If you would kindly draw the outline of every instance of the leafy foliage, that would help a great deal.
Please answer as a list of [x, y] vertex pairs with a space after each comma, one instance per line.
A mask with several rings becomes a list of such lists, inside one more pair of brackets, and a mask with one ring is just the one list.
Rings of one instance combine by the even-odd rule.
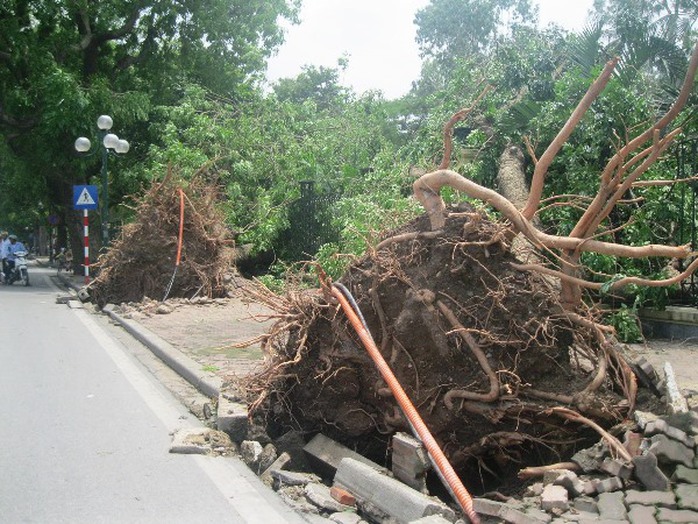
[[[190, 178], [202, 168], [222, 189], [221, 207], [239, 243], [251, 244], [254, 253], [270, 252], [287, 263], [299, 257], [289, 233], [304, 219], [290, 213], [302, 182], [312, 182], [319, 193], [336, 198], [321, 219], [328, 227], [316, 258], [334, 275], [340, 274], [351, 256], [359, 255], [387, 229], [397, 227], [419, 212], [411, 198], [410, 168], [433, 169], [441, 160], [443, 124], [456, 110], [471, 103], [487, 83], [495, 87], [467, 120], [458, 126], [451, 166], [476, 181], [495, 188], [499, 157], [506, 146], [529, 140], [536, 156], [542, 153], [610, 54], [621, 54], [620, 70], [551, 165], [547, 181], [549, 194], [593, 195], [601, 167], [624, 138], [665, 110], [685, 69], [686, 54], [695, 39], [696, 1], [599, 0], [595, 4], [595, 17], [584, 31], [570, 35], [555, 27], [536, 29], [537, 11], [529, 0], [433, 0], [416, 14], [417, 37], [424, 59], [421, 75], [410, 94], [399, 100], [385, 100], [378, 92], [358, 96], [339, 82], [348, 58], [339, 57], [336, 68], [309, 65], [296, 77], [279, 80], [268, 94], [258, 88], [266, 60], [282, 40], [279, 17], [297, 21], [299, 0], [204, 0], [79, 3], [63, 1], [13, 0], [0, 5], [0, 208], [0, 222], [24, 228], [59, 213], [70, 224], [71, 185], [98, 181], [100, 156], [78, 158], [71, 146], [79, 134], [97, 138], [93, 129], [97, 114], [112, 114], [116, 131], [133, 143], [129, 154], [110, 164], [109, 189], [117, 220], [127, 223], [133, 211], [117, 204], [162, 178], [171, 165]], [[634, 190], [625, 208], [619, 208], [606, 225], [610, 236], [632, 245], [687, 237], [688, 215], [679, 220], [681, 192], [664, 185]], [[613, 256], [585, 254], [583, 260], [598, 282], [607, 282], [615, 275], [661, 275], [666, 261], [619, 263]], [[549, 231], [567, 232], [580, 214], [579, 207], [551, 202], [541, 215]], [[678, 171], [677, 159], [668, 154], [645, 177], [658, 180]], [[698, 127], [695, 98], [680, 119], [691, 137]], [[638, 290], [642, 298], [662, 296]]]
[[[87, 2], [24, 0], [11, 0], [0, 5], [0, 123], [0, 133], [12, 159], [2, 161], [5, 169], [18, 187], [34, 185], [28, 178], [41, 177], [37, 186], [43, 192], [44, 212], [60, 214], [70, 222], [76, 218], [69, 216], [73, 184], [87, 182], [100, 171], [98, 156], [79, 161], [72, 150], [73, 141], [79, 136], [89, 134], [98, 115], [111, 114], [119, 129], [134, 144], [132, 151], [120, 164], [120, 169], [130, 170], [129, 178], [142, 180], [137, 164], [145, 152], [139, 145], [147, 143], [161, 130], [145, 125], [156, 105], [176, 105], [188, 85], [196, 83], [231, 99], [249, 96], [254, 78], [259, 78], [265, 66], [265, 60], [283, 40], [277, 17], [296, 19], [299, 1], [274, 0], [267, 2], [249, 2], [245, 0], [185, 0], [174, 3], [162, 0]], [[26, 200], [9, 198], [3, 193], [1, 209], [6, 221], [32, 204]], [[118, 202], [122, 195], [118, 191], [132, 188], [134, 184], [116, 184], [111, 200]]]

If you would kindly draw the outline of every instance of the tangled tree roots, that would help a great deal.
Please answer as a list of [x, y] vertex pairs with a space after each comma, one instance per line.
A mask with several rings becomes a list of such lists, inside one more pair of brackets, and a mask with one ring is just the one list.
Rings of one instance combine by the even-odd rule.
[[[614, 345], [593, 321], [564, 312], [556, 298], [557, 294], [541, 276], [513, 269], [504, 228], [470, 209], [451, 214], [442, 230], [431, 233], [426, 216], [412, 223], [412, 231], [387, 238], [373, 252], [350, 268], [341, 281], [352, 291], [381, 352], [455, 468], [467, 478], [501, 481], [525, 466], [567, 459], [589, 436], [598, 439], [598, 433], [624, 419], [635, 402], [634, 378]], [[246, 385], [252, 396], [253, 414], [265, 420], [272, 435], [294, 428], [310, 433], [321, 431], [380, 461], [385, 455], [389, 434], [410, 429], [390, 392], [336, 302], [318, 293], [289, 296], [282, 302], [268, 297], [267, 303], [278, 309], [281, 319], [266, 341], [270, 357], [268, 367]]]
[[223, 297], [226, 293], [223, 277], [231, 271], [234, 258], [233, 242], [222, 215], [215, 206], [217, 191], [199, 178], [186, 182], [178, 181], [169, 175], [160, 183], [155, 184], [135, 202], [136, 219], [124, 227], [120, 235], [96, 264], [98, 275], [91, 285], [91, 297], [99, 304], [139, 301], [146, 297], [160, 300], [164, 297], [175, 269], [179, 238], [181, 191], [184, 199], [183, 243], [180, 264], [168, 296], [190, 298], [194, 296]]

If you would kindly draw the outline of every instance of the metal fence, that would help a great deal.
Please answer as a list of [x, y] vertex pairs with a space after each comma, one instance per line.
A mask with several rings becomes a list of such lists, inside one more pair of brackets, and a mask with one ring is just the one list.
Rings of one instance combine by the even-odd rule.
[[[690, 243], [692, 250], [696, 250], [698, 233], [696, 220], [697, 204], [696, 198], [698, 191], [698, 182], [692, 182], [685, 184], [681, 184], [679, 215], [678, 220], [679, 236], [678, 241], [680, 245]], [[698, 175], [698, 137], [694, 137], [676, 144], [676, 179], [685, 179]], [[693, 305], [698, 304], [698, 278], [694, 273], [691, 277], [683, 281], [680, 286], [680, 290], [677, 298], [680, 304]], [[679, 270], [684, 270], [693, 259], [679, 261]]]
[[307, 260], [316, 254], [322, 244], [339, 240], [339, 229], [332, 221], [332, 206], [342, 195], [341, 191], [325, 188], [318, 188], [314, 181], [300, 181], [300, 187], [301, 197], [290, 204], [289, 215], [290, 226], [284, 237], [284, 253], [286, 258], [290, 260]]

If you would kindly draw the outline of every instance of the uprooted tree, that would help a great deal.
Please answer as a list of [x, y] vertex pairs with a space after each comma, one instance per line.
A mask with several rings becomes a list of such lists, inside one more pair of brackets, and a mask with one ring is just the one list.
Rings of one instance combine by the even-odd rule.
[[125, 226], [118, 237], [96, 264], [98, 275], [89, 286], [92, 299], [100, 306], [110, 303], [139, 302], [146, 297], [162, 301], [164, 296], [190, 298], [195, 296], [212, 297], [227, 297], [226, 276], [233, 270], [234, 254], [234, 240], [217, 205], [218, 191], [200, 172], [187, 181], [176, 177], [170, 171], [163, 180], [155, 183], [142, 195], [134, 199], [135, 216], [133, 221]]
[[[689, 257], [690, 247], [661, 245], [627, 246], [604, 240], [609, 231], [606, 220], [616, 205], [681, 132], [670, 127], [690, 94], [698, 63], [698, 46], [691, 58], [682, 89], [668, 113], [635, 137], [619, 145], [601, 174], [599, 190], [571, 232], [564, 237], [543, 232], [536, 221], [548, 167], [586, 111], [608, 83], [616, 62], [609, 62], [540, 159], [528, 148], [536, 169], [522, 210], [510, 199], [449, 169], [452, 125], [468, 116], [473, 107], [457, 112], [445, 127], [445, 153], [439, 169], [421, 176], [414, 184], [414, 194], [426, 209], [426, 215], [387, 236], [339, 279], [350, 290], [380, 351], [455, 468], [473, 486], [503, 485], [520, 467], [566, 460], [586, 440], [601, 433], [613, 452], [628, 460], [629, 456], [607, 430], [628, 416], [638, 404], [648, 406], [654, 399], [647, 389], [638, 388], [636, 377], [610, 327], [602, 325], [598, 312], [583, 301], [582, 289], [618, 289], [628, 284], [666, 286], [689, 276], [698, 266], [698, 260], [677, 276], [657, 282], [631, 276], [600, 283], [585, 279], [579, 255], [586, 250], [618, 257]], [[266, 369], [247, 382], [253, 415], [264, 422], [272, 436], [294, 427], [308, 433], [321, 431], [380, 461], [386, 456], [388, 436], [398, 430], [409, 431], [409, 426], [382, 378], [325, 286], [316, 294], [301, 292], [279, 297], [261, 290], [258, 296], [276, 310], [279, 321], [265, 339], [270, 357]], [[463, 203], [448, 209], [439, 193], [447, 185], [496, 210], [492, 219], [486, 208]]]

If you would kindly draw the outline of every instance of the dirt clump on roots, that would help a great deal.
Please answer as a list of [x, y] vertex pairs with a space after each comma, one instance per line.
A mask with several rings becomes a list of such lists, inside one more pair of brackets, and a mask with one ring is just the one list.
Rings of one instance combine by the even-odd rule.
[[[623, 359], [605, 340], [591, 321], [564, 312], [557, 299], [556, 289], [538, 275], [513, 269], [504, 226], [463, 205], [447, 219], [444, 229], [431, 233], [426, 215], [413, 221], [405, 231], [387, 238], [346, 272], [339, 281], [351, 291], [379, 350], [461, 478], [475, 491], [517, 485], [516, 474], [523, 467], [566, 460], [576, 451], [598, 440], [599, 435], [578, 420], [577, 415], [594, 420], [600, 427], [609, 428], [627, 416], [636, 397]], [[244, 384], [251, 407], [251, 415], [265, 427], [272, 438], [294, 428], [310, 436], [318, 431], [381, 463], [387, 462], [390, 435], [398, 431], [412, 432], [400, 409], [344, 313], [326, 292], [296, 292], [280, 298], [269, 294], [257, 297], [276, 309], [280, 319], [266, 340], [267, 366]]]
[[[145, 297], [162, 301], [164, 297], [191, 298], [196, 297], [221, 298], [227, 296], [226, 282], [230, 273], [234, 270], [234, 243], [230, 230], [226, 227], [223, 214], [217, 207], [218, 189], [199, 175], [186, 182], [169, 174], [163, 180], [155, 184], [134, 202], [135, 219], [123, 227], [118, 237], [96, 263], [97, 276], [90, 286], [91, 299], [101, 307], [108, 303], [141, 302]], [[182, 241], [179, 265], [173, 280], [179, 246], [181, 216], [183, 218]]]

